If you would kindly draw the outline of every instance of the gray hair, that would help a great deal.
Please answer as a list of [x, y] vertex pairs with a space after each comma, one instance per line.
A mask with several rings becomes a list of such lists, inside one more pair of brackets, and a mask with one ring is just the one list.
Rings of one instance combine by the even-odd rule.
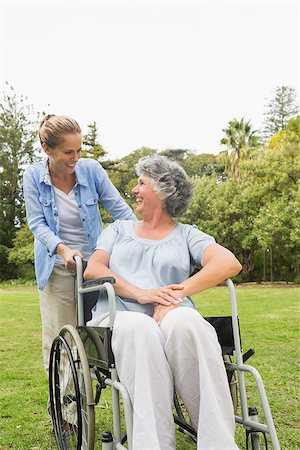
[[145, 175], [149, 177], [153, 182], [154, 189], [161, 199], [166, 199], [166, 209], [171, 217], [177, 217], [182, 215], [187, 209], [192, 198], [193, 183], [189, 181], [185, 170], [177, 163], [163, 156], [147, 156], [140, 159], [136, 165], [136, 171], [138, 176]]

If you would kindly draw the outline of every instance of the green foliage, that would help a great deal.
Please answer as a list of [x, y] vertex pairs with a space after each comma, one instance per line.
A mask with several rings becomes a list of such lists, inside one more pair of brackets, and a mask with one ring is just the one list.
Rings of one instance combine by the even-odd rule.
[[196, 176], [211, 175], [215, 173], [222, 177], [224, 176], [224, 168], [225, 168], [224, 164], [219, 164], [217, 160], [217, 156], [212, 154], [204, 153], [200, 154], [196, 154], [193, 152], [189, 152], [184, 160], [181, 161], [181, 164], [187, 173], [191, 177]]
[[222, 164], [218, 164], [216, 155], [210, 154], [196, 154], [192, 151], [179, 149], [169, 149], [159, 152], [157, 150], [144, 147], [134, 151], [121, 159], [116, 161], [106, 161], [106, 165], [110, 178], [121, 194], [131, 206], [132, 200], [131, 191], [136, 182], [136, 173], [135, 168], [136, 164], [141, 157], [149, 156], [158, 154], [167, 157], [176, 161], [184, 168], [190, 177], [197, 176], [201, 176], [205, 174], [210, 175], [217, 173], [221, 178], [224, 174], [224, 167]]
[[107, 169], [111, 180], [123, 197], [130, 202], [131, 198], [131, 190], [134, 184], [134, 180], [136, 180], [136, 172], [135, 168], [136, 164], [141, 157], [157, 154], [156, 150], [147, 147], [143, 147], [134, 151], [128, 155], [114, 162], [114, 163], [111, 167]]
[[26, 224], [23, 224], [21, 228], [17, 231], [16, 236], [13, 241], [13, 247], [8, 250], [8, 262], [18, 268], [18, 274], [22, 279], [31, 280], [34, 278], [34, 239], [33, 235]]
[[193, 200], [191, 205], [184, 217], [184, 222], [197, 224], [198, 228], [214, 236], [219, 244], [223, 245], [231, 250], [239, 259], [243, 265], [243, 270], [246, 277], [250, 276], [253, 269], [253, 239], [251, 238], [252, 222], [255, 216], [255, 209], [251, 208], [252, 199], [245, 195], [242, 184], [235, 179], [231, 178], [224, 182], [218, 182], [217, 176], [207, 177], [208, 176], [195, 180], [195, 190]]
[[272, 136], [282, 130], [286, 129], [289, 120], [295, 116], [296, 116], [299, 110], [296, 99], [296, 93], [295, 89], [288, 86], [277, 86], [271, 98], [265, 106], [266, 108], [263, 134], [266, 141]]
[[[24, 209], [24, 204], [22, 192], [22, 175], [25, 166], [37, 158], [35, 151], [35, 145], [37, 122], [38, 116], [34, 111], [32, 106], [27, 104], [27, 99], [22, 96], [18, 97], [12, 88], [8, 86], [8, 93], [3, 92], [0, 99], [0, 240], [1, 244], [9, 249], [12, 245], [16, 232], [17, 227], [22, 223], [25, 214]], [[0, 280], [8, 277], [16, 270], [9, 265], [2, 252], [2, 262], [0, 270]]]
[[215, 236], [218, 242], [233, 251], [243, 264], [243, 271], [244, 279], [264, 279], [266, 272], [266, 263], [268, 267], [268, 274], [271, 278], [293, 280], [299, 270], [300, 236], [299, 218], [300, 214], [300, 146], [299, 117], [289, 122], [287, 131], [281, 131], [271, 139], [267, 148], [256, 153], [255, 158], [242, 161], [240, 165], [241, 179], [229, 178], [222, 182], [215, 176], [195, 179], [195, 189], [193, 201], [183, 220], [189, 223], [195, 223], [201, 229]]
[[2, 269], [1, 280], [5, 279], [6, 278], [5, 275], [7, 273], [6, 269], [4, 272], [4, 269], [7, 263], [8, 255], [8, 247], [0, 244], [0, 266]]
[[106, 161], [106, 168], [113, 183], [130, 206], [133, 207], [134, 199], [131, 193], [132, 189], [136, 183], [137, 179], [135, 167], [139, 159], [146, 156], [153, 156], [158, 154], [167, 157], [176, 161], [184, 168], [189, 176], [200, 176], [204, 174], [210, 175], [216, 173], [222, 176], [224, 167], [217, 163], [216, 155], [208, 154], [195, 155], [193, 151], [178, 149], [169, 149], [159, 152], [157, 150], [145, 147], [134, 151], [128, 155], [116, 161]]
[[97, 140], [98, 138], [98, 131], [97, 126], [95, 120], [93, 123], [88, 125], [88, 132], [87, 134], [83, 136], [83, 142], [82, 157], [91, 158], [97, 161], [101, 161], [104, 157], [106, 154], [106, 152], [103, 147], [99, 144]]
[[33, 246], [34, 242], [34, 238], [32, 233], [28, 228], [27, 224], [25, 224], [17, 231], [16, 236], [13, 241], [13, 248], [9, 249], [9, 259], [8, 257], [10, 263], [19, 264], [34, 263], [34, 250]]
[[21, 182], [23, 170], [25, 165], [32, 162], [34, 158], [34, 143], [36, 136], [36, 131], [33, 129], [37, 121], [29, 119], [32, 114], [32, 107], [27, 105], [23, 96], [19, 100], [11, 87], [11, 94], [3, 93], [0, 104], [0, 187], [1, 235], [1, 243], [9, 247], [15, 234], [15, 225], [21, 222], [24, 216], [24, 203], [22, 197]]
[[[284, 86], [276, 89], [273, 108], [270, 101], [268, 113], [270, 121], [278, 132], [270, 138], [266, 147], [261, 147], [258, 135], [252, 129], [250, 121], [232, 119], [224, 130], [222, 143], [227, 148], [218, 155], [196, 153], [187, 149], [168, 149], [159, 152], [154, 149], [143, 147], [118, 160], [108, 160], [105, 151], [98, 141], [98, 132], [96, 122], [88, 125], [88, 131], [83, 140], [83, 156], [99, 161], [107, 171], [112, 181], [128, 204], [133, 208], [135, 200], [131, 193], [136, 181], [135, 166], [140, 157], [159, 154], [177, 161], [195, 181], [195, 194], [193, 203], [181, 221], [197, 224], [200, 228], [216, 237], [217, 241], [232, 250], [244, 265], [241, 280], [279, 279], [296, 280], [299, 269], [300, 227], [299, 223], [300, 185], [300, 116], [287, 121], [297, 110], [294, 89]], [[30, 279], [33, 275], [33, 238], [27, 227], [22, 225], [25, 213], [21, 186], [24, 167], [38, 158], [35, 148], [37, 114], [22, 96], [18, 98], [13, 89], [8, 86], [8, 93], [3, 93], [0, 99], [0, 280], [22, 277]], [[110, 214], [100, 208], [104, 224], [111, 222]]]
[[[260, 245], [264, 249], [273, 249], [273, 254], [281, 271], [286, 273], [287, 280], [290, 273], [299, 273], [300, 239], [300, 225], [299, 221], [300, 213], [300, 136], [299, 129], [300, 117], [290, 120], [287, 131], [281, 131], [272, 138], [258, 167], [260, 183], [256, 183], [256, 189], [260, 196], [260, 207], [257, 216], [254, 221], [254, 232]], [[248, 178], [250, 184], [254, 182], [255, 167], [251, 166], [247, 168], [249, 172]], [[275, 267], [275, 272], [280, 269]]]
[[191, 152], [187, 149], [167, 149], [160, 152], [160, 155], [163, 156], [167, 157], [169, 159], [176, 160], [174, 161], [180, 162], [185, 160]]
[[227, 147], [227, 153], [224, 154], [226, 163], [226, 172], [230, 174], [237, 179], [241, 178], [240, 169], [240, 161], [251, 157], [252, 150], [258, 147], [260, 143], [259, 137], [256, 133], [258, 132], [252, 130], [252, 126], [249, 121], [245, 122], [243, 117], [240, 121], [236, 119], [229, 121], [227, 127], [221, 131], [226, 135], [221, 139], [221, 143]]

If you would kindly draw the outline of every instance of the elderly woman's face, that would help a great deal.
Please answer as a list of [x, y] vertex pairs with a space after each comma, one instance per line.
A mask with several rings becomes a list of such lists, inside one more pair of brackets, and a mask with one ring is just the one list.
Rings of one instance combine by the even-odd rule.
[[137, 185], [132, 189], [132, 193], [136, 196], [136, 206], [135, 210], [138, 214], [142, 216], [146, 214], [148, 215], [158, 208], [163, 209], [163, 204], [164, 206], [165, 201], [160, 198], [156, 192], [153, 187], [153, 182], [151, 178], [145, 175], [141, 175], [138, 179]]

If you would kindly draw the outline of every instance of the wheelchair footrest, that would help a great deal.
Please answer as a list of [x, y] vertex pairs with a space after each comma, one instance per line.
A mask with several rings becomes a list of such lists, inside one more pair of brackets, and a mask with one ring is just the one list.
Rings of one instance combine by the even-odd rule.
[[175, 415], [173, 415], [174, 419], [174, 422], [180, 427], [178, 428], [182, 428], [182, 430], [186, 431], [191, 435], [195, 437], [197, 437], [197, 433], [195, 429], [190, 425], [186, 422], [181, 420]]

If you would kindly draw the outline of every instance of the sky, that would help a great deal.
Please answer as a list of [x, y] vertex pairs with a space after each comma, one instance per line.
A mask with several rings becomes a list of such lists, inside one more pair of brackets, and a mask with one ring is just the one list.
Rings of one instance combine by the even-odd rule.
[[161, 150], [172, 148], [188, 149], [200, 153], [219, 153], [222, 149], [220, 141], [228, 121], [234, 118], [250, 120], [255, 130], [261, 128], [267, 99], [271, 98], [276, 86], [289, 85], [299, 92], [300, 58], [299, 26], [300, 18], [300, 2], [295, 0], [275, 1], [242, 0], [234, 1], [70, 1], [0, 1], [0, 91], [6, 90], [5, 82], [9, 83], [19, 95], [24, 95], [37, 111], [67, 115], [75, 118], [86, 133], [87, 125], [95, 121], [98, 127], [100, 141], [110, 158], [120, 158], [141, 147], [149, 147]]

